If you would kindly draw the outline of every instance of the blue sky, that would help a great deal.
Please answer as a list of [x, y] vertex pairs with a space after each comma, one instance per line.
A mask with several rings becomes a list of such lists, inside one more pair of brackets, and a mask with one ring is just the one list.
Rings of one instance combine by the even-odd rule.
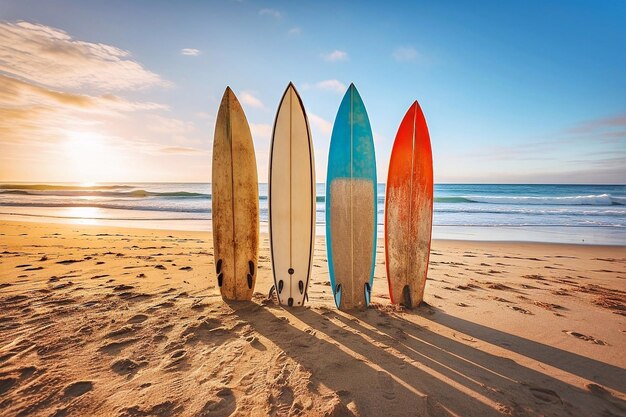
[[[620, 2], [345, 2], [301, 1], [121, 2], [23, 1], [0, 1], [0, 19], [15, 39], [33, 38], [17, 48], [0, 35], [0, 99], [7, 126], [10, 93], [21, 90], [21, 108], [31, 110], [22, 117], [30, 117], [21, 132], [39, 123], [41, 129], [29, 135], [16, 133], [20, 126], [0, 127], [0, 180], [61, 181], [210, 181], [211, 144], [215, 114], [224, 88], [229, 84], [242, 102], [252, 128], [257, 154], [260, 181], [265, 181], [271, 128], [278, 102], [289, 80], [296, 84], [309, 114], [314, 135], [318, 182], [325, 179], [330, 130], [345, 88], [354, 81], [368, 110], [374, 133], [380, 179], [386, 178], [389, 155], [397, 127], [410, 104], [417, 98], [427, 118], [433, 147], [436, 182], [539, 183], [624, 183], [626, 164], [626, 3]], [[73, 103], [44, 117], [34, 110], [46, 105], [53, 109], [49, 92], [92, 98], [95, 104], [86, 110]], [[49, 63], [32, 51], [45, 44]], [[52, 130], [50, 119], [67, 121]], [[96, 148], [98, 157], [86, 154]]]

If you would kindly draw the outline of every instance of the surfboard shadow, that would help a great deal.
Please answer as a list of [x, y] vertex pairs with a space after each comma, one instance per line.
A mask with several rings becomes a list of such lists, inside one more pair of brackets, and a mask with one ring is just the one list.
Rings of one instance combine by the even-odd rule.
[[511, 351], [539, 361], [586, 379], [622, 392], [626, 392], [626, 371], [622, 368], [564, 350], [475, 323], [450, 315], [435, 307], [428, 306], [435, 314], [428, 313], [423, 309], [414, 310], [412, 314], [417, 314], [428, 320], [435, 322], [473, 337], [504, 348]]
[[[546, 374], [523, 366], [508, 358], [492, 354], [444, 336], [397, 316], [379, 311], [376, 315], [361, 313], [355, 314], [356, 320], [337, 315], [336, 319], [360, 333], [367, 336], [374, 343], [387, 345], [409, 358], [459, 384], [511, 410], [527, 415], [564, 414], [577, 413], [576, 405], [582, 408], [592, 408], [597, 412], [608, 409], [615, 413], [626, 410], [626, 403], [606, 393], [583, 390]], [[518, 404], [520, 398], [524, 399], [523, 406]], [[435, 387], [429, 387], [424, 389], [428, 392]], [[364, 322], [367, 326], [362, 325], [360, 321]]]
[[[254, 311], [248, 308], [237, 309], [235, 313], [239, 318], [246, 321], [259, 333], [280, 347], [290, 358], [299, 363], [311, 373], [311, 387], [325, 386], [334, 391], [341, 401], [340, 415], [352, 416], [349, 406], [353, 403], [361, 415], [417, 415], [440, 416], [467, 415], [469, 411], [482, 416], [500, 415], [496, 410], [419, 368], [408, 363], [403, 358], [390, 354], [381, 346], [376, 346], [364, 340], [361, 335], [350, 330], [349, 326], [339, 327], [328, 315], [340, 314], [330, 310], [294, 309], [284, 310], [277, 306], [270, 305]], [[309, 327], [303, 331], [278, 318], [276, 314], [279, 310], [288, 314], [290, 320], [300, 320]], [[332, 342], [317, 337], [319, 332], [336, 341]], [[429, 387], [430, 395], [424, 391], [423, 387]]]

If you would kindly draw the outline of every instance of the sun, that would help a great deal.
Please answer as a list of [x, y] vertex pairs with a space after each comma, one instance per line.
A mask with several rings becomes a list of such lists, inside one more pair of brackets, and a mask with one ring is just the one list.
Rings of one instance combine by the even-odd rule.
[[90, 131], [71, 131], [66, 134], [66, 139], [63, 145], [63, 156], [66, 164], [63, 168], [78, 182], [83, 186], [92, 186], [115, 173], [116, 170], [119, 165], [119, 157], [115, 149], [107, 142], [107, 138], [96, 132]]

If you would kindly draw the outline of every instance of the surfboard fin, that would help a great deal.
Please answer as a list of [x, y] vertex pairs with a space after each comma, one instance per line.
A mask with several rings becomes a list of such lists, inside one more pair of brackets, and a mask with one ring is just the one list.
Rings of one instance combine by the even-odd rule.
[[408, 309], [412, 309], [413, 305], [412, 304], [411, 293], [409, 285], [405, 285], [403, 289], [403, 291], [404, 307]]
[[365, 283], [364, 286], [364, 294], [365, 298], [366, 306], [369, 306], [371, 298], [371, 288], [369, 283]]
[[339, 308], [341, 303], [342, 288], [341, 284], [337, 284], [336, 289], [335, 287], [334, 297], [337, 308]]
[[249, 289], [252, 289], [253, 283], [253, 279], [252, 275], [248, 274], [247, 275], [247, 282]]
[[223, 281], [223, 274], [221, 273], [219, 273], [217, 277], [218, 282], [218, 286], [221, 287], [222, 287]]

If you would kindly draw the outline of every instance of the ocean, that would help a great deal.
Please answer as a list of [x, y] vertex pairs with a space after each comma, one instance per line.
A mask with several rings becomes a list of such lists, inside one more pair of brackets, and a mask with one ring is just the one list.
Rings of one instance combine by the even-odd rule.
[[[505, 185], [483, 184], [435, 184], [433, 237], [442, 239], [527, 241], [573, 243], [626, 245], [626, 185]], [[13, 184], [0, 184], [0, 219], [37, 221], [186, 230], [211, 230], [211, 183], [142, 183], [82, 185], [78, 184], [41, 184], [17, 183]], [[317, 184], [317, 235], [324, 235], [325, 184]], [[259, 184], [261, 231], [267, 231], [268, 208], [267, 184]], [[379, 236], [383, 234], [385, 184], [378, 184], [378, 214]]]

